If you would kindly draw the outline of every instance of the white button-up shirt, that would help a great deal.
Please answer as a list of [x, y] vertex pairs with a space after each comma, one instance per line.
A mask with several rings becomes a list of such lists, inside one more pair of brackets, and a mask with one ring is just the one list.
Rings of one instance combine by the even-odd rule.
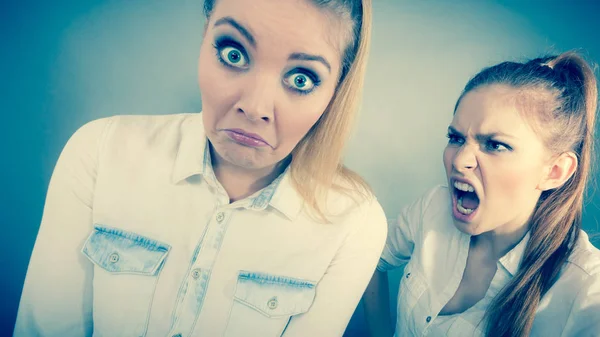
[[[486, 322], [480, 323], [489, 304], [502, 288], [513, 278], [519, 267], [529, 237], [529, 233], [510, 251], [498, 261], [496, 273], [484, 298], [463, 313], [447, 316], [438, 316], [441, 310], [452, 297], [458, 288], [466, 265], [470, 241], [470, 236], [461, 232], [454, 226], [451, 216], [451, 202], [448, 188], [438, 186], [411, 205], [404, 208], [397, 220], [390, 224], [388, 239], [378, 266], [378, 270], [385, 271], [401, 266], [405, 266], [399, 289], [396, 326], [396, 336], [451, 336], [455, 337], [474, 336], [483, 336]], [[531, 336], [547, 337], [560, 336], [586, 337], [591, 336], [600, 336], [600, 251], [590, 243], [586, 234], [582, 232], [579, 240], [560, 277], [542, 299], [538, 308], [531, 332]]]
[[278, 177], [273, 183], [249, 197], [232, 203], [214, 176], [200, 113], [161, 116], [126, 116], [101, 119], [88, 123], [72, 136], [61, 155], [51, 179], [42, 221], [26, 277], [14, 336], [162, 336], [320, 336], [341, 336], [375, 268], [385, 242], [387, 228], [385, 214], [374, 196], [357, 203], [348, 197], [332, 192], [328, 209], [335, 213], [331, 224], [318, 223], [305, 212], [303, 201], [292, 186], [287, 172]]

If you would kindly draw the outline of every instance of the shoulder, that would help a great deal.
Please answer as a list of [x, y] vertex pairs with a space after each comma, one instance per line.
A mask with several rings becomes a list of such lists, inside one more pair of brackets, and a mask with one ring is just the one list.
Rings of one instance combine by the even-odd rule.
[[588, 234], [582, 230], [570, 256], [567, 261], [566, 270], [568, 272], [580, 274], [583, 279], [590, 277], [600, 278], [600, 250], [590, 242]]
[[107, 160], [123, 160], [123, 158], [132, 158], [161, 159], [161, 153], [171, 158], [176, 154], [180, 144], [185, 137], [203, 138], [204, 130], [202, 124], [202, 116], [198, 113], [185, 113], [183, 114], [161, 115], [120, 115], [107, 118], [110, 122], [105, 132], [104, 139], [104, 152]]
[[333, 219], [340, 218], [369, 220], [376, 223], [387, 223], [385, 219], [385, 213], [376, 195], [371, 191], [359, 186], [352, 187], [348, 186], [346, 190], [330, 190], [327, 196], [327, 213], [331, 215]]
[[327, 218], [334, 224], [345, 227], [349, 234], [357, 232], [368, 233], [364, 240], [374, 236], [385, 239], [387, 232], [387, 222], [386, 215], [382, 206], [376, 195], [366, 185], [356, 184], [340, 180], [338, 182], [342, 189], [331, 189], [326, 196], [327, 203], [325, 209]]
[[160, 115], [118, 115], [94, 120], [87, 123], [81, 127], [73, 134], [65, 147], [61, 156], [70, 161], [75, 160], [84, 161], [90, 165], [102, 167], [105, 176], [124, 175], [128, 178], [140, 172], [172, 172], [173, 166], [182, 144], [187, 143], [192, 147], [204, 141], [204, 132], [201, 113], [188, 113], [184, 114]]
[[128, 141], [122, 144], [126, 145], [130, 144], [136, 140], [144, 140], [156, 139], [156, 137], [167, 136], [175, 133], [181, 129], [183, 125], [195, 118], [200, 119], [200, 114], [196, 113], [187, 113], [183, 114], [163, 115], [118, 115], [96, 119], [88, 122], [79, 128], [71, 137], [71, 139], [80, 140], [93, 138], [94, 139], [104, 138], [108, 141], [115, 138], [119, 140], [127, 139]]
[[163, 141], [169, 138], [176, 138], [181, 135], [186, 125], [196, 121], [201, 126], [201, 115], [198, 113], [187, 113], [183, 114], [161, 115], [124, 115], [111, 117], [112, 124], [109, 137], [120, 140], [128, 140], [122, 144], [126, 146], [133, 144], [137, 141], [139, 142], [150, 143], [159, 141]]
[[416, 212], [421, 220], [421, 226], [425, 229], [432, 226], [436, 227], [441, 226], [446, 226], [449, 220], [451, 222], [451, 200], [449, 191], [447, 186], [442, 185], [436, 185], [424, 193], [411, 204], [407, 208], [406, 212], [410, 212], [417, 216]]
[[565, 295], [567, 298], [574, 298], [577, 303], [577, 298], [584, 297], [595, 296], [600, 302], [600, 250], [592, 245], [586, 233], [581, 231], [579, 238], [558, 279], [553, 286], [554, 290]]
[[451, 201], [448, 187], [444, 185], [437, 185], [432, 188], [422, 195], [419, 201], [423, 204], [424, 208], [427, 212], [446, 211]]
[[566, 329], [570, 334], [568, 335], [586, 336], [594, 334], [600, 329], [600, 251], [592, 245], [586, 233], [582, 231], [571, 255], [561, 275], [554, 286], [555, 297], [560, 299], [560, 294], [567, 298], [564, 302], [568, 303], [572, 301], [568, 308], [569, 316]]

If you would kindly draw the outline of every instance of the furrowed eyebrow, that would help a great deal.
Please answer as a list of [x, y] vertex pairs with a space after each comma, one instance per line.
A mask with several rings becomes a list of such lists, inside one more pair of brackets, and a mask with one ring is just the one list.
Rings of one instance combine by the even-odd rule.
[[[513, 139], [515, 139], [515, 137], [505, 133], [499, 132], [494, 132], [492, 133], [478, 134], [474, 137], [479, 141], [482, 141], [496, 138], [497, 137], [503, 137]], [[464, 135], [453, 127], [449, 125], [448, 130], [448, 131], [452, 133], [462, 137], [465, 138], [465, 135]]]

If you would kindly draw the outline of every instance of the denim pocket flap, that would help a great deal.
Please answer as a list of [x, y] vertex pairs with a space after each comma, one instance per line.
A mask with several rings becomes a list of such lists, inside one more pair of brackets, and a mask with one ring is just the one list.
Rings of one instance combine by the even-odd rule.
[[244, 304], [258, 311], [264, 315], [272, 318], [296, 315], [308, 311], [313, 302], [315, 295], [315, 282], [268, 274], [241, 271], [238, 277], [237, 285], [235, 293], [235, 300]]
[[169, 245], [148, 238], [135, 233], [104, 226], [96, 225], [84, 245], [82, 252], [94, 263], [106, 271], [113, 273], [122, 273], [148, 275], [156, 275], [163, 263], [170, 249]]

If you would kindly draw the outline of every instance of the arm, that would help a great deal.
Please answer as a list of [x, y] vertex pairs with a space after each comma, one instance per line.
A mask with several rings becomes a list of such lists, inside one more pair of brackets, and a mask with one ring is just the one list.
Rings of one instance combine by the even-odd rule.
[[392, 323], [390, 315], [389, 285], [387, 272], [376, 270], [363, 296], [364, 309], [369, 331], [371, 337], [389, 337], [394, 335], [394, 326]]
[[14, 337], [27, 336], [92, 336], [92, 284], [93, 270], [92, 265], [80, 252], [82, 245], [92, 229], [92, 206], [98, 158], [104, 130], [108, 124], [107, 120], [99, 120], [87, 124], [77, 131], [70, 139], [63, 150], [57, 163], [50, 181], [41, 223], [29, 264], [19, 307], [14, 333]]
[[389, 337], [394, 335], [395, 325], [391, 320], [390, 315], [389, 284], [387, 271], [397, 268], [406, 264], [410, 259], [414, 248], [415, 234], [421, 226], [423, 210], [425, 201], [421, 198], [412, 204], [403, 208], [397, 220], [389, 222], [388, 235], [381, 257], [376, 270], [363, 296], [363, 303], [368, 329], [371, 337]]
[[377, 201], [373, 201], [371, 205], [367, 205], [364, 214], [361, 218], [363, 224], [359, 225], [355, 231], [348, 236], [317, 286], [315, 299], [310, 309], [307, 313], [292, 318], [282, 337], [304, 337], [308, 336], [331, 337], [342, 336], [348, 323], [375, 268], [385, 241], [387, 229], [385, 215]]

